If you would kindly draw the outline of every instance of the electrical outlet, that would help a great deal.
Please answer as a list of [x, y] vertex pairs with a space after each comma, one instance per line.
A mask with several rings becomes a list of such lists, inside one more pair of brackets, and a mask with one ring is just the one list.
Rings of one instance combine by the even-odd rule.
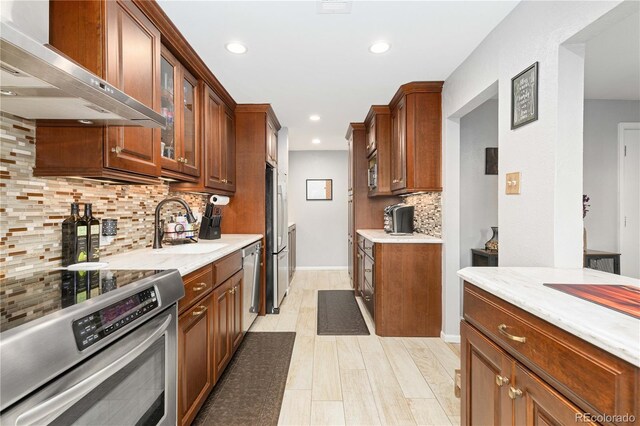
[[506, 173], [506, 184], [505, 193], [508, 195], [516, 195], [520, 194], [520, 172]]

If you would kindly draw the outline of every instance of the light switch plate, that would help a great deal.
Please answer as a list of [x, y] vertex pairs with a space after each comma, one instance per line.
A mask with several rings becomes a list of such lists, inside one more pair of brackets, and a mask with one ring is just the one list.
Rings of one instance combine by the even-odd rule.
[[507, 195], [515, 195], [520, 194], [520, 172], [506, 173], [506, 187], [505, 191]]

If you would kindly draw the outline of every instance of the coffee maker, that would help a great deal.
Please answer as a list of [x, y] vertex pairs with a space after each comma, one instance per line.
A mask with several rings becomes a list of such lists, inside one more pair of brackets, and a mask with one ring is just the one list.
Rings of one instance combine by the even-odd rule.
[[414, 228], [413, 224], [414, 220], [414, 206], [403, 204], [397, 204], [395, 205], [387, 206], [384, 211], [384, 228], [385, 232], [395, 235], [409, 235], [414, 232]]

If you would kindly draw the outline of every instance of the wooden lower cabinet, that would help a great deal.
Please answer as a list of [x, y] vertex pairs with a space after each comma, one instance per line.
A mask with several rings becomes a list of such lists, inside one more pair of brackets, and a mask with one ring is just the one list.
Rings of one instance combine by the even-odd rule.
[[231, 358], [232, 352], [232, 344], [230, 336], [231, 328], [231, 315], [232, 303], [230, 303], [231, 297], [231, 279], [214, 289], [213, 298], [215, 306], [214, 329], [214, 368], [216, 382], [219, 377]]
[[210, 265], [193, 272], [183, 278], [187, 294], [181, 303], [178, 325], [178, 425], [187, 426], [191, 424], [205, 400], [223, 373], [241, 343], [244, 336], [242, 326], [242, 287], [244, 274], [241, 263], [236, 260], [241, 252], [236, 252]]
[[214, 384], [213, 364], [212, 360], [213, 354], [213, 323], [214, 311], [213, 296], [209, 295], [197, 303], [181, 315], [178, 322], [178, 375], [179, 379], [178, 388], [178, 409], [180, 425], [187, 425], [192, 422]]
[[463, 368], [462, 385], [462, 425], [473, 425], [500, 426], [507, 425], [549, 425], [594, 424], [588, 421], [578, 422], [585, 413], [510, 356], [469, 324], [463, 321], [461, 325], [462, 343], [462, 364]]
[[597, 420], [607, 425], [640, 425], [640, 369], [617, 357], [465, 281], [463, 317], [461, 324], [462, 406], [462, 425], [553, 425], [598, 424]]
[[219, 379], [241, 341], [243, 336], [242, 331], [242, 287], [243, 273], [241, 270], [214, 290], [213, 296], [215, 305], [216, 306], [214, 323], [214, 347], [215, 381]]
[[232, 292], [230, 302], [231, 309], [230, 311], [231, 319], [230, 323], [231, 327], [230, 333], [230, 337], [232, 345], [232, 350], [235, 351], [239, 346], [243, 338], [242, 315], [242, 309], [243, 291], [242, 287], [244, 274], [242, 271], [237, 273], [229, 280]]

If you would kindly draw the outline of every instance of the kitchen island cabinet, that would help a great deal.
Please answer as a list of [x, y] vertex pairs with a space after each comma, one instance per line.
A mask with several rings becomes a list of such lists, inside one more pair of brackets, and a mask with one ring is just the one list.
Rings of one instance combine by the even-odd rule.
[[490, 425], [579, 424], [640, 425], [639, 413], [640, 365], [637, 319], [561, 292], [542, 284], [557, 282], [591, 284], [621, 284], [630, 282], [614, 275], [585, 269], [523, 268], [465, 268], [458, 273], [465, 280], [463, 318], [461, 323], [462, 399], [462, 425], [486, 424]]
[[441, 328], [441, 239], [417, 234], [405, 237], [390, 236], [381, 230], [358, 230], [357, 249], [357, 272], [359, 293], [373, 318], [377, 335], [387, 337], [440, 337]]

